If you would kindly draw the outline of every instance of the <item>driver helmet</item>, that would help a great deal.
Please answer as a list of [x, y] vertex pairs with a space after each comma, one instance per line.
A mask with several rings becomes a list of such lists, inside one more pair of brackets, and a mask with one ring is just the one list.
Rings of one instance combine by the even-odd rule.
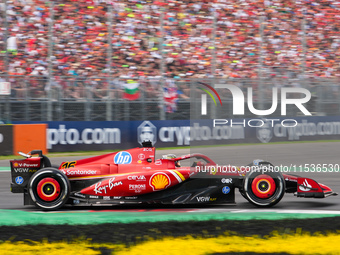
[[167, 155], [163, 155], [162, 158], [163, 159], [172, 159], [178, 157], [174, 154], [165, 154]]
[[[173, 159], [178, 157], [174, 154], [166, 154], [168, 155], [164, 155], [163, 154], [162, 159]], [[180, 167], [181, 165], [179, 161], [175, 161], [175, 165], [176, 167]]]

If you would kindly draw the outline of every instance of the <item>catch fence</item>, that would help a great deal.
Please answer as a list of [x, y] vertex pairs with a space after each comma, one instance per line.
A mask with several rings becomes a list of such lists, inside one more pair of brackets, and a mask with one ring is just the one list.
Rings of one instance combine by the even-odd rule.
[[[340, 87], [337, 80], [327, 79], [309, 80], [287, 79], [189, 79], [180, 81], [156, 79], [120, 79], [110, 80], [106, 78], [96, 77], [86, 78], [60, 77], [49, 82], [45, 77], [19, 76], [12, 76], [8, 78], [11, 83], [11, 95], [2, 95], [0, 102], [0, 120], [6, 123], [14, 121], [108, 121], [115, 120], [119, 121], [138, 120], [158, 120], [162, 119], [171, 120], [191, 119], [190, 107], [200, 108], [202, 103], [198, 101], [193, 105], [189, 104], [191, 93], [202, 93], [202, 91], [198, 92], [197, 87], [201, 82], [212, 85], [219, 83], [238, 86], [246, 94], [248, 86], [254, 89], [253, 96], [254, 106], [258, 109], [269, 109], [272, 104], [272, 88], [293, 87], [304, 87], [312, 93], [312, 99], [306, 104], [306, 108], [315, 115], [324, 116], [333, 116], [340, 115]], [[220, 95], [224, 107], [210, 107], [213, 116], [220, 118], [232, 118], [232, 97], [230, 91], [224, 90]], [[128, 82], [138, 84], [134, 100], [129, 100], [131, 95], [127, 94], [125, 86]], [[298, 116], [302, 114], [298, 108], [293, 106], [288, 109], [287, 116]], [[174, 97], [169, 104], [167, 97], [170, 89], [174, 89]], [[245, 105], [245, 117], [253, 117]], [[280, 116], [279, 108], [271, 116]]]

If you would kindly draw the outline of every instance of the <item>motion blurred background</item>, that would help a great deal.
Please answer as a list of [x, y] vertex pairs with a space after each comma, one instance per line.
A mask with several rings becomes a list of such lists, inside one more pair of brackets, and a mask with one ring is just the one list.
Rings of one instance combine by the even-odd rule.
[[[309, 89], [312, 94], [308, 109], [316, 115], [340, 115], [339, 81], [340, 77], [340, 3], [334, 0], [302, 1], [284, 0], [263, 1], [249, 0], [155, 1], [121, 0], [117, 1], [84, 1], [59, 0], [51, 1], [29, 0], [15, 0], [1, 2], [0, 33], [0, 80], [2, 87], [9, 83], [11, 87], [10, 94], [1, 96], [0, 107], [0, 120], [7, 124], [13, 121], [126, 120], [178, 120], [190, 118], [190, 89], [197, 80], [212, 83], [217, 80], [238, 86], [244, 90], [248, 87], [255, 89], [254, 102], [271, 103], [271, 88], [276, 87], [301, 87]], [[228, 103], [231, 99], [227, 91], [221, 94], [222, 101]]]
[[[158, 147], [178, 147], [167, 151], [160, 150], [157, 157], [168, 152], [186, 154], [193, 141], [218, 163], [247, 164], [250, 159], [263, 158], [284, 166], [301, 166], [324, 163], [339, 168], [338, 143], [301, 143], [301, 141], [340, 140], [340, 2], [336, 0], [163, 0], [156, 1], [145, 0], [2, 0], [0, 6], [0, 123], [16, 125], [0, 125], [0, 155], [13, 155], [19, 151], [28, 152], [35, 148], [54, 152], [118, 150], [139, 146], [145, 135]], [[198, 208], [202, 213], [211, 212], [211, 217], [199, 220], [198, 211], [182, 208], [145, 208], [134, 212], [134, 208], [102, 210], [80, 211], [83, 218], [96, 219], [95, 214], [112, 221], [98, 225], [40, 225], [41, 216], [51, 219], [48, 224], [59, 224], [53, 217], [62, 217], [70, 221], [76, 211], [44, 214], [28, 208], [28, 212], [23, 212], [22, 196], [13, 197], [9, 190], [10, 173], [5, 169], [1, 174], [1, 252], [7, 254], [72, 254], [108, 254], [129, 251], [133, 254], [199, 254], [272, 253], [333, 254], [338, 253], [339, 234], [338, 197], [331, 197], [324, 201], [298, 201], [288, 197], [279, 204], [278, 210], [265, 213], [255, 209], [239, 195], [237, 207], [221, 208]], [[272, 104], [272, 88], [306, 88], [313, 96], [305, 107], [315, 116], [305, 117], [296, 108], [288, 108], [287, 118], [296, 117], [298, 124], [296, 128], [270, 127], [212, 127], [205, 123], [190, 130], [191, 104], [203, 92], [195, 87], [200, 82], [206, 84], [224, 84], [237, 85], [246, 94], [247, 88], [253, 88], [253, 100], [255, 109], [269, 109]], [[219, 93], [224, 107], [207, 107], [212, 118], [231, 118], [232, 100], [230, 91], [221, 89]], [[338, 191], [338, 171], [331, 173], [314, 173], [326, 184]], [[242, 146], [208, 148], [204, 145], [228, 144], [247, 143]], [[175, 215], [162, 222], [148, 222], [167, 213]], [[194, 211], [192, 221], [181, 222], [177, 221]], [[260, 147], [253, 143], [284, 142]], [[8, 160], [3, 160], [0, 169], [8, 166]], [[6, 215], [17, 218], [8, 224]], [[77, 160], [73, 157], [57, 159], [62, 161]], [[169, 233], [178, 238], [168, 242]], [[128, 215], [138, 220], [130, 222], [126, 220]], [[310, 208], [313, 213], [297, 214]], [[255, 117], [247, 111], [243, 118]], [[333, 210], [321, 216], [322, 210]], [[282, 117], [278, 109], [273, 115]], [[284, 208], [293, 209], [284, 215]], [[14, 213], [7, 208], [15, 209], [19, 214]], [[150, 242], [151, 238], [157, 239], [156, 243]], [[192, 99], [193, 90], [196, 97]]]

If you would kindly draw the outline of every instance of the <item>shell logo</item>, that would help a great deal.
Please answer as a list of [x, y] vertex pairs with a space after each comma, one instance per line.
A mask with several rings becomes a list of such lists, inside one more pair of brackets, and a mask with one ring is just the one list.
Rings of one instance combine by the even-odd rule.
[[161, 190], [167, 188], [171, 183], [170, 179], [168, 175], [164, 173], [156, 173], [152, 175], [150, 179], [150, 183], [149, 183], [151, 187], [152, 187], [154, 191]]
[[19, 165], [16, 161], [13, 165], [13, 167], [18, 167]]

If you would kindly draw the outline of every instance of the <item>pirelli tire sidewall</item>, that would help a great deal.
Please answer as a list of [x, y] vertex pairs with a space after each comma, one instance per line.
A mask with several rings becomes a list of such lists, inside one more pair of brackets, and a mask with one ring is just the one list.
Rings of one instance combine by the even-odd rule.
[[[70, 192], [70, 183], [67, 176], [59, 170], [55, 168], [50, 167], [48, 168], [44, 168], [40, 170], [33, 174], [28, 183], [28, 192], [30, 197], [36, 206], [44, 210], [56, 210], [62, 207], [66, 203], [69, 198]], [[55, 180], [59, 185], [60, 193], [58, 197], [52, 201], [47, 201], [40, 198], [38, 192], [38, 185], [40, 181], [46, 178], [51, 178]]]
[[[270, 207], [276, 204], [283, 198], [285, 191], [285, 182], [284, 178], [280, 172], [276, 172], [268, 170], [265, 165], [259, 167], [258, 171], [251, 171], [247, 173], [244, 179], [243, 186], [242, 195], [251, 203], [259, 207]], [[252, 183], [255, 178], [259, 176], [264, 174], [270, 176], [274, 181], [276, 186], [275, 191], [270, 197], [266, 198], [261, 198], [255, 195], [252, 189]]]

